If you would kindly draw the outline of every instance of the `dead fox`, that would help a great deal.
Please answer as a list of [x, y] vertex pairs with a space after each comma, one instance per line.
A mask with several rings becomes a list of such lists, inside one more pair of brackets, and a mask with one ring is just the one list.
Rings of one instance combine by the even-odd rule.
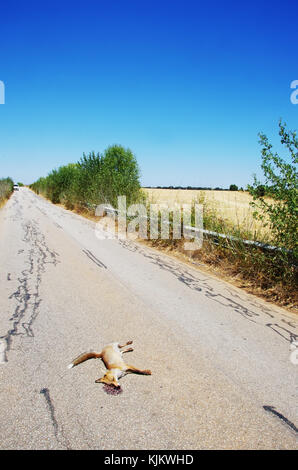
[[121, 351], [122, 348], [133, 343], [133, 341], [129, 341], [123, 345], [121, 345], [118, 343], [111, 343], [104, 347], [101, 353], [90, 352], [86, 352], [82, 354], [75, 359], [69, 364], [68, 368], [71, 368], [89, 359], [96, 358], [101, 358], [107, 370], [106, 374], [94, 382], [99, 383], [103, 383], [117, 387], [120, 387], [118, 380], [119, 379], [128, 373], [133, 373], [147, 375], [151, 375], [151, 370], [141, 370], [131, 365], [125, 363], [122, 358], [122, 354], [128, 352], [133, 351], [133, 348], [129, 348]]

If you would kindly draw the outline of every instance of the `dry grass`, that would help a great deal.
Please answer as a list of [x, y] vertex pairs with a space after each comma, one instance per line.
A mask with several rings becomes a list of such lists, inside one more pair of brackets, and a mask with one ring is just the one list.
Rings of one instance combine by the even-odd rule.
[[243, 191], [226, 191], [204, 190], [191, 190], [142, 188], [147, 197], [149, 203], [166, 203], [170, 205], [177, 203], [181, 204], [185, 203], [189, 204], [194, 203], [199, 203], [204, 205], [204, 207], [210, 211], [229, 226], [232, 226], [240, 232], [255, 234], [254, 238], [264, 239], [268, 237], [268, 228], [264, 228], [263, 224], [253, 218], [253, 208], [249, 205], [253, 200], [252, 196], [247, 192]]

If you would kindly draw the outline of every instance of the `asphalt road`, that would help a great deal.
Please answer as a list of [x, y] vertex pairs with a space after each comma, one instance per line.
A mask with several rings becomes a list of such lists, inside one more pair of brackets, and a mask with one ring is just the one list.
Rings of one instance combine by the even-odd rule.
[[[60, 207], [52, 205], [25, 188], [14, 194], [0, 213], [0, 420], [1, 426], [0, 449], [297, 449], [297, 366], [290, 361], [291, 343], [298, 339], [297, 316], [258, 299], [228, 284], [156, 251], [126, 240], [97, 240], [94, 223]], [[79, 353], [90, 350], [100, 351], [108, 342], [133, 340], [134, 350], [123, 357], [136, 367], [152, 369], [152, 376], [128, 375], [121, 379], [123, 392], [116, 396], [105, 394], [102, 384], [94, 383], [102, 374], [103, 366], [100, 360], [91, 360], [70, 370], [66, 367]]]

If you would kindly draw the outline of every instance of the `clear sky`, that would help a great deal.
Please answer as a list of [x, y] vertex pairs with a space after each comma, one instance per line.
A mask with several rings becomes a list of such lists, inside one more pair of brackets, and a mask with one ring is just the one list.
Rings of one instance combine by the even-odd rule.
[[261, 174], [259, 170], [261, 159], [257, 133], [263, 130], [274, 143], [278, 134], [278, 122], [281, 117], [293, 131], [298, 128], [298, 106], [291, 103], [291, 82], [298, 79], [298, 1], [250, 0], [245, 2], [176, 0], [50, 1], [10, 1], [0, 5], [0, 79], [5, 85], [5, 104], [0, 106], [0, 176], [11, 176], [16, 181], [31, 183], [56, 167], [79, 160], [83, 152], [99, 151], [116, 142], [132, 149], [138, 160], [141, 169], [143, 185], [187, 185], [228, 187], [232, 183], [243, 186], [252, 181], [252, 173]]

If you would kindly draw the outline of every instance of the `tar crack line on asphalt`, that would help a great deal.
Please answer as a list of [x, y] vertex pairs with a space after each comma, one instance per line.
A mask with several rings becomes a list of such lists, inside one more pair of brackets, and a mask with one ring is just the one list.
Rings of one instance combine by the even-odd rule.
[[279, 412], [275, 410], [275, 408], [276, 407], [264, 405], [263, 407], [265, 411], [270, 412], [276, 416], [286, 424], [293, 430], [297, 433], [298, 433], [298, 429], [295, 425], [295, 424], [288, 420], [288, 418], [287, 418]]
[[242, 304], [242, 300], [239, 295], [228, 289], [229, 295], [214, 292], [214, 288], [209, 284], [207, 278], [200, 278], [201, 274], [199, 273], [195, 275], [173, 260], [164, 257], [150, 250], [146, 250], [129, 241], [118, 240], [118, 242], [123, 248], [133, 252], [137, 252], [149, 260], [153, 264], [175, 276], [178, 281], [183, 283], [186, 287], [203, 295], [210, 300], [220, 304], [221, 306], [229, 308], [246, 320], [251, 322], [271, 329], [271, 331], [278, 335], [286, 341], [291, 343], [298, 340], [298, 334], [294, 331], [297, 325], [284, 319], [280, 320], [287, 324], [289, 328], [285, 328], [277, 323], [267, 323], [269, 317], [276, 320], [273, 312], [258, 304], [256, 309], [248, 308]]
[[42, 300], [40, 297], [40, 286], [42, 279], [42, 275], [45, 271], [46, 265], [51, 264], [55, 266], [58, 262], [58, 255], [55, 251], [50, 250], [46, 243], [44, 235], [37, 230], [37, 223], [32, 223], [32, 221], [27, 221], [21, 225], [25, 233], [23, 240], [28, 246], [28, 250], [26, 263], [29, 267], [24, 269], [17, 278], [19, 283], [16, 290], [8, 298], [13, 299], [17, 304], [9, 321], [12, 322], [12, 326], [5, 335], [0, 336], [0, 341], [1, 345], [5, 344], [5, 349], [1, 352], [2, 363], [8, 361], [7, 355], [11, 348], [12, 340], [13, 337], [21, 336], [34, 337], [33, 324], [39, 313], [39, 307]]
[[98, 266], [107, 269], [107, 266], [95, 257], [92, 252], [89, 251], [84, 249], [83, 251], [89, 259], [93, 262]]
[[[44, 388], [40, 390], [40, 394], [42, 394], [45, 398], [46, 403], [50, 414], [51, 421], [53, 426], [55, 438], [56, 438], [57, 442], [68, 449], [70, 449], [70, 445], [65, 437], [62, 428], [59, 432], [59, 428], [57, 420], [55, 416], [55, 410], [53, 402], [50, 396], [50, 393], [48, 388]], [[59, 433], [62, 437], [62, 441], [59, 435]]]

